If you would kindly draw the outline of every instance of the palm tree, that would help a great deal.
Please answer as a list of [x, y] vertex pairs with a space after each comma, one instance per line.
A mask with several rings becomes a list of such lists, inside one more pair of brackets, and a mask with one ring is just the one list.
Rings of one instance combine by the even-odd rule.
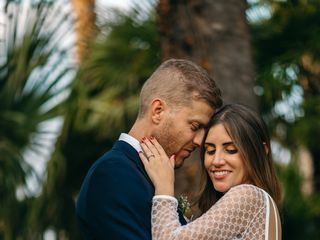
[[77, 40], [76, 41], [77, 47], [76, 52], [77, 50], [77, 58], [78, 62], [81, 62], [87, 51], [89, 42], [95, 38], [96, 30], [95, 25], [96, 21], [95, 4], [95, 0], [72, 0], [73, 8], [76, 18], [75, 24], [76, 26], [76, 36]]
[[128, 13], [103, 9], [104, 16], [108, 18], [99, 18], [97, 38], [92, 40], [87, 49], [86, 57], [82, 59], [72, 86], [72, 90], [68, 99], [68, 106], [61, 134], [57, 142], [52, 156], [48, 164], [48, 174], [43, 193], [36, 203], [33, 214], [33, 220], [41, 217], [42, 221], [36, 232], [43, 232], [50, 227], [68, 239], [80, 239], [79, 232], [75, 220], [75, 201], [83, 179], [92, 163], [106, 151], [111, 148], [112, 144], [120, 132], [128, 131], [136, 116], [138, 107], [138, 95], [142, 84], [159, 63], [159, 45], [156, 32], [153, 13], [135, 9]]
[[[32, 164], [37, 164], [37, 159], [33, 159], [31, 164], [25, 154], [27, 150], [41, 156], [43, 148], [48, 147], [44, 143], [48, 137], [55, 137], [55, 130], [46, 129], [44, 124], [49, 120], [62, 115], [64, 100], [55, 100], [57, 96], [65, 91], [67, 85], [61, 83], [71, 68], [61, 59], [66, 59], [67, 52], [52, 41], [59, 41], [66, 33], [64, 26], [65, 16], [59, 15], [53, 5], [49, 3], [41, 3], [31, 6], [8, 1], [2, 13], [4, 21], [1, 25], [2, 34], [0, 38], [1, 42], [0, 61], [0, 182], [0, 206], [0, 238], [7, 239], [16, 239], [18, 235], [22, 236], [27, 227], [24, 224], [27, 218], [27, 210], [30, 203], [30, 191], [26, 188], [27, 178], [31, 175], [37, 176], [38, 174], [32, 166]], [[17, 191], [24, 194], [17, 195]]]

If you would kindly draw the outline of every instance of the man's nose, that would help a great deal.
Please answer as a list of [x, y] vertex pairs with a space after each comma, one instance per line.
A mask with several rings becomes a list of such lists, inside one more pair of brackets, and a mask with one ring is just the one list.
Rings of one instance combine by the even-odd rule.
[[202, 142], [204, 137], [205, 131], [204, 129], [199, 129], [199, 132], [198, 130], [193, 139], [194, 146], [195, 144], [198, 148], [200, 146]]

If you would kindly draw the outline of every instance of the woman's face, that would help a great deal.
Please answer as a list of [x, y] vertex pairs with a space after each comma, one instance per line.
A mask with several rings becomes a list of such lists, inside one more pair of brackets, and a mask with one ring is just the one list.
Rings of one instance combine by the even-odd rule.
[[228, 191], [232, 187], [244, 183], [245, 175], [245, 169], [244, 165], [243, 160], [238, 150], [222, 124], [217, 124], [210, 128], [207, 137], [205, 141], [205, 150], [204, 159], [205, 167], [210, 177], [214, 187], [216, 191], [224, 193]]

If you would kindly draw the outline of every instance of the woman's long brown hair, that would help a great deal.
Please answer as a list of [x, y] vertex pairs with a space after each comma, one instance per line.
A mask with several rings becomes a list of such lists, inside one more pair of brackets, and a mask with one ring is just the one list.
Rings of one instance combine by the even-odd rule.
[[259, 115], [246, 106], [239, 104], [230, 104], [224, 106], [215, 113], [208, 126], [201, 148], [201, 154], [202, 174], [200, 186], [201, 186], [198, 202], [198, 206], [202, 213], [206, 212], [209, 208], [223, 196], [223, 194], [215, 190], [208, 174], [204, 166], [205, 149], [204, 144], [210, 128], [218, 124], [223, 124], [227, 132], [237, 148], [243, 159], [246, 173], [246, 179], [252, 184], [267, 191], [280, 208], [282, 198], [280, 184], [275, 169], [271, 152], [270, 139], [267, 127], [265, 123]]

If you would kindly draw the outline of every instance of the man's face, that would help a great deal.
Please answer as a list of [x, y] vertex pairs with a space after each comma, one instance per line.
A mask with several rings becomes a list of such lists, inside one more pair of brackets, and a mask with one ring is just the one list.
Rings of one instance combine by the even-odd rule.
[[213, 109], [209, 105], [203, 101], [199, 100], [193, 100], [189, 106], [183, 107], [176, 111], [172, 111], [168, 112], [163, 122], [156, 131], [154, 135], [162, 146], [169, 157], [174, 154], [176, 155], [175, 166], [177, 169], [183, 165], [185, 159], [189, 157], [192, 152], [201, 144], [204, 134], [205, 129], [204, 128], [208, 123], [213, 113]]

